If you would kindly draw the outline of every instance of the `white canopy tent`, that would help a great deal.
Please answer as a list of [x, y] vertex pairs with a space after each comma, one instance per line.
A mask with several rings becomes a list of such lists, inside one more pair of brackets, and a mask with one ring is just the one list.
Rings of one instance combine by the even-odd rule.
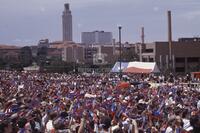
[[[155, 62], [122, 62], [121, 65], [122, 72], [131, 73], [160, 73], [160, 71], [158, 67]], [[117, 61], [111, 71], [112, 72], [119, 72], [120, 70], [120, 63], [118, 62]]]

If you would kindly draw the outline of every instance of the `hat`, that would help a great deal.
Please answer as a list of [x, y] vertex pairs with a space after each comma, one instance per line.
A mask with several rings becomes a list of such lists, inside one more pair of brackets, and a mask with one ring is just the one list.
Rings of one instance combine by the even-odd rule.
[[42, 101], [41, 104], [42, 106], [46, 106], [47, 104], [47, 102], [46, 101]]
[[20, 106], [21, 109], [26, 108], [26, 106], [24, 104]]
[[140, 103], [145, 104], [145, 101], [142, 99], [141, 99], [137, 102]]
[[12, 114], [10, 117], [10, 119], [14, 119], [18, 117], [18, 113], [14, 113], [16, 114]]
[[8, 102], [16, 102], [16, 99], [14, 97], [13, 99]]
[[176, 106], [182, 109], [184, 107], [180, 104], [179, 104]]
[[160, 115], [160, 111], [156, 110], [158, 111], [154, 111], [153, 114], [153, 115], [158, 116]]
[[20, 94], [19, 97], [23, 97], [24, 95], [25, 94]]
[[123, 99], [128, 100], [131, 98], [128, 96], [127, 96]]
[[123, 103], [127, 103], [127, 101], [125, 100], [123, 100]]
[[106, 99], [109, 100], [113, 99], [112, 98], [112, 96], [110, 96]]

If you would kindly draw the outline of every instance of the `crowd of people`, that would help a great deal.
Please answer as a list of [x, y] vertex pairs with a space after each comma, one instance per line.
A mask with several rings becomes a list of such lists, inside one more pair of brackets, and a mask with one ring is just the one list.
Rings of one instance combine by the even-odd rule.
[[0, 71], [0, 133], [85, 133], [140, 133], [138, 132], [155, 133], [159, 132], [166, 133], [176, 133], [189, 132], [200, 133], [200, 90], [199, 86], [195, 87], [191, 87], [181, 83], [184, 81], [169, 75], [169, 78], [162, 76], [132, 75], [125, 75], [121, 78], [115, 74], [69, 74], [47, 73], [21, 72], [11, 71]]

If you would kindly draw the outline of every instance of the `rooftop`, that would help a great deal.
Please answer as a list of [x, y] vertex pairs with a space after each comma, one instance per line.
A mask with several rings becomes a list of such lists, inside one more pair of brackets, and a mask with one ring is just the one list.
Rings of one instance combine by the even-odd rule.
[[0, 49], [19, 49], [21, 48], [13, 45], [0, 44]]

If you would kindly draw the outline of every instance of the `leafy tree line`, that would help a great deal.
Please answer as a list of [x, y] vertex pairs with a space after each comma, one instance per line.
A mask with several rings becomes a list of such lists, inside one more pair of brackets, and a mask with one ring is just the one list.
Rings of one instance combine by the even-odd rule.
[[[100, 66], [91, 64], [83, 64], [73, 63], [75, 62], [68, 63], [61, 60], [63, 59], [56, 57], [48, 57], [48, 48], [46, 47], [41, 47], [37, 49], [37, 53], [36, 57], [33, 57], [31, 48], [28, 46], [24, 46], [26, 47], [22, 47], [19, 52], [18, 57], [12, 57], [4, 58], [0, 57], [0, 69], [6, 69], [23, 70], [24, 66], [25, 67], [31, 66], [33, 62], [37, 62], [36, 63], [39, 67], [40, 65], [41, 71], [52, 72], [68, 72], [73, 71], [77, 72], [78, 70], [78, 68], [110, 68], [114, 65], [113, 64], [101, 65]], [[134, 49], [130, 48], [131, 49], [123, 49], [122, 52], [122, 61], [134, 61], [138, 60], [139, 56], [136, 54]]]

